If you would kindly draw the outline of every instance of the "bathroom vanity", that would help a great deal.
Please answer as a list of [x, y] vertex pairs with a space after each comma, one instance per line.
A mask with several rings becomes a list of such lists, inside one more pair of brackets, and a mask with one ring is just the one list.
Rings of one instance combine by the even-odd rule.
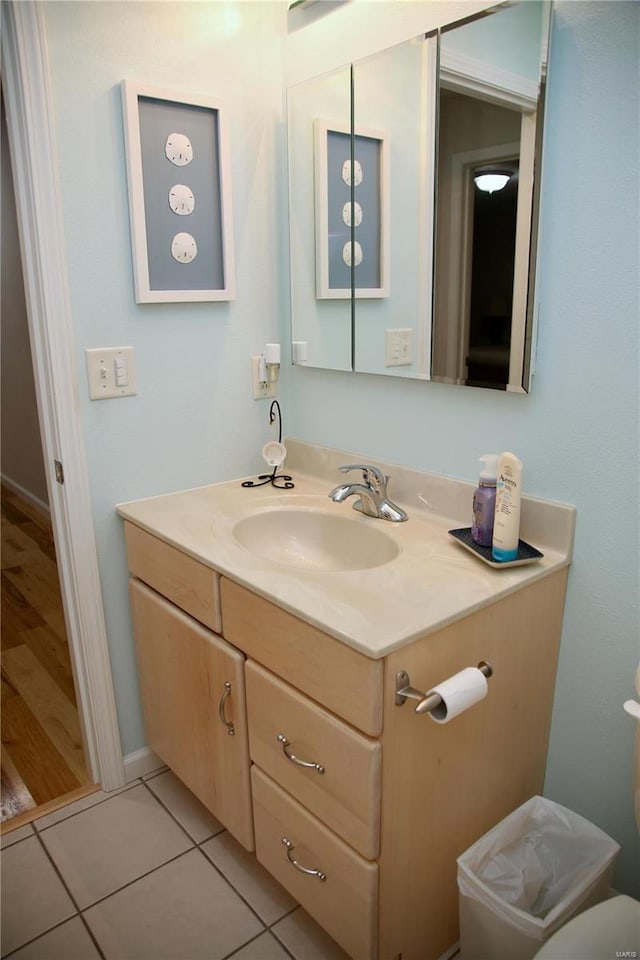
[[[337, 476], [336, 466], [353, 456], [288, 441], [287, 471], [295, 476], [295, 490], [243, 489], [237, 481], [121, 505], [117, 510], [125, 520], [131, 603], [148, 745], [355, 960], [435, 960], [457, 941], [456, 857], [511, 810], [542, 789], [567, 572], [576, 517], [571, 507], [525, 500], [522, 533], [545, 553], [543, 559], [529, 566], [493, 571], [459, 548], [446, 531], [468, 519], [471, 485], [383, 464], [391, 475], [391, 492], [410, 515], [407, 523], [389, 523], [360, 515], [348, 503], [332, 504], [326, 497]], [[413, 686], [425, 691], [464, 668], [488, 660], [493, 670], [486, 697], [446, 725], [415, 713], [415, 700], [397, 704], [398, 674], [408, 675]], [[307, 548], [337, 516], [347, 532], [329, 535], [323, 555], [308, 555]], [[352, 546], [375, 532], [360, 560]], [[261, 534], [254, 547], [245, 530], [255, 525]], [[312, 515], [310, 535], [299, 526]]]

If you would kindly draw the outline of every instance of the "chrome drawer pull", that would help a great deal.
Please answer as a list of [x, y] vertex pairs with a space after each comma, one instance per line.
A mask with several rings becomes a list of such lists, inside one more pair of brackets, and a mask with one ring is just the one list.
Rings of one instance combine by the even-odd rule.
[[298, 766], [314, 770], [321, 775], [325, 773], [325, 767], [318, 763], [302, 760], [286, 750], [290, 746], [290, 742], [283, 734], [278, 734], [276, 739], [282, 746], [283, 752], [287, 759]]
[[305, 868], [296, 860], [292, 856], [295, 847], [287, 838], [283, 837], [281, 841], [283, 845], [287, 848], [287, 857], [290, 863], [300, 872], [310, 876], [315, 876], [322, 882], [326, 881], [326, 875], [321, 871], [314, 869]]
[[232, 686], [230, 682], [224, 682], [224, 692], [219, 703], [219, 715], [222, 723], [226, 726], [228, 735], [232, 737], [235, 733], [234, 722], [226, 720], [225, 711], [225, 705], [231, 694]]

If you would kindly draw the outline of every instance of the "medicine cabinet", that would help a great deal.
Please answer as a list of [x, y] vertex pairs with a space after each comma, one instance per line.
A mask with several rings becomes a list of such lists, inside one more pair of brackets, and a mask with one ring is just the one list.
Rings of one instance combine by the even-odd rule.
[[[486, 10], [477, 19], [454, 23], [288, 88], [292, 362], [313, 367], [407, 377], [520, 392], [529, 390], [534, 314], [533, 310], [540, 167], [549, 16], [548, 0], [522, 0]], [[499, 176], [487, 189], [481, 174]]]

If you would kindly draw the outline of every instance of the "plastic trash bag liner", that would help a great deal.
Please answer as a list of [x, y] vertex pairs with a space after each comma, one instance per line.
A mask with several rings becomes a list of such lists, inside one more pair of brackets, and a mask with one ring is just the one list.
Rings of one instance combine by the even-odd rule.
[[576, 813], [552, 801], [536, 796], [514, 811], [458, 858], [458, 884], [461, 895], [480, 901], [527, 934], [531, 932], [531, 919], [544, 922], [532, 926], [554, 927], [560, 923], [566, 914], [582, 901], [612, 862], [620, 849], [619, 845], [597, 827]]

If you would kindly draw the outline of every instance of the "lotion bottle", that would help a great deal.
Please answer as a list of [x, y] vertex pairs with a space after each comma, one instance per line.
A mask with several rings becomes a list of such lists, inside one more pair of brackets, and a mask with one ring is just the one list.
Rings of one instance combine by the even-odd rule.
[[510, 452], [505, 452], [500, 455], [497, 474], [495, 518], [492, 542], [492, 556], [495, 561], [511, 561], [517, 559], [518, 551], [522, 473], [522, 463], [516, 455]]
[[498, 456], [494, 454], [488, 454], [480, 457], [480, 461], [483, 465], [479, 479], [479, 484], [474, 493], [473, 502], [473, 521], [471, 531], [474, 542], [482, 546], [491, 547], [493, 534], [496, 494], [496, 484]]

